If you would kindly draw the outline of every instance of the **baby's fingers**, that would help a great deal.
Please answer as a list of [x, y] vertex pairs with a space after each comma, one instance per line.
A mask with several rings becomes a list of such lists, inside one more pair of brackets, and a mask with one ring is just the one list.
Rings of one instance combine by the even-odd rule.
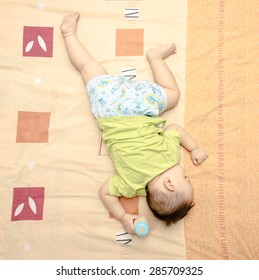
[[195, 166], [198, 166], [199, 164], [197, 159], [193, 158], [192, 157], [192, 161]]
[[192, 161], [195, 166], [197, 166], [203, 163], [208, 157], [209, 156], [206, 156], [202, 158], [193, 158]]

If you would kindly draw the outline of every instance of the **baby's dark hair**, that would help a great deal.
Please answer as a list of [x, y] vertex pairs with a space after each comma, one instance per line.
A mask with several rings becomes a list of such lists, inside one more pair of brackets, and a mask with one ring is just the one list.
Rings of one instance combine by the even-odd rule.
[[165, 222], [166, 226], [170, 226], [172, 223], [176, 223], [187, 215], [189, 211], [194, 205], [193, 201], [189, 201], [183, 198], [182, 195], [176, 192], [171, 193], [171, 195], [158, 191], [153, 191], [155, 192], [150, 193], [147, 186], [146, 191], [147, 196], [146, 197], [147, 203], [149, 207], [153, 213], [155, 217], [164, 222]]

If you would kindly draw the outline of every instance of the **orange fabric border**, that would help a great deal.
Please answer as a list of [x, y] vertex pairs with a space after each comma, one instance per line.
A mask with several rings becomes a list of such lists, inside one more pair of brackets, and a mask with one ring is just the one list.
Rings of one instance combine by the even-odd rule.
[[205, 164], [194, 170], [186, 156], [186, 163], [189, 174], [195, 188], [195, 197], [196, 205], [185, 220], [187, 259], [259, 259], [258, 233], [259, 229], [258, 202], [259, 198], [257, 161], [258, 117], [258, 100], [255, 83], [259, 73], [256, 63], [258, 56], [257, 46], [255, 41], [259, 20], [255, 12], [259, 8], [255, 1], [246, 2], [242, 1], [210, 1], [210, 5], [204, 0], [198, 1], [188, 1], [187, 69], [185, 126], [190, 132], [209, 153], [209, 158]]

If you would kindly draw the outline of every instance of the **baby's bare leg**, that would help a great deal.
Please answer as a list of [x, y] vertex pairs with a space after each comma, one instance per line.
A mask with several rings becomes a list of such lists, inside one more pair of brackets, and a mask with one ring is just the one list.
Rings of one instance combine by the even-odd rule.
[[60, 27], [61, 31], [63, 35], [68, 55], [72, 64], [81, 74], [85, 84], [94, 77], [107, 74], [106, 70], [97, 62], [96, 62], [80, 42], [77, 36], [77, 23], [80, 16], [79, 13], [75, 13], [65, 17]]
[[146, 56], [150, 64], [154, 77], [155, 82], [164, 88], [167, 95], [168, 102], [166, 110], [170, 109], [176, 106], [179, 100], [180, 92], [177, 83], [173, 74], [165, 62], [164, 59], [176, 53], [176, 48], [175, 44], [170, 44], [150, 49], [147, 51]]

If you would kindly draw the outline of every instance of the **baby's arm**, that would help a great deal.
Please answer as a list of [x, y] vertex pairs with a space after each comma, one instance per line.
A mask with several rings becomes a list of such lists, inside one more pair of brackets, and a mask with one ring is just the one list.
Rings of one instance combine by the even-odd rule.
[[180, 142], [181, 146], [182, 146], [191, 153], [191, 156], [193, 164], [197, 166], [203, 163], [208, 157], [208, 153], [204, 150], [198, 146], [198, 145], [191, 135], [183, 128], [175, 124], [169, 124], [171, 125], [167, 126], [165, 130], [176, 130], [180, 132]]
[[100, 187], [99, 191], [99, 195], [103, 203], [106, 208], [115, 218], [121, 222], [126, 232], [131, 233], [129, 234], [134, 234], [134, 225], [133, 227], [134, 220], [138, 218], [139, 216], [126, 213], [120, 202], [118, 197], [110, 195], [109, 192], [108, 181], [107, 181]]

